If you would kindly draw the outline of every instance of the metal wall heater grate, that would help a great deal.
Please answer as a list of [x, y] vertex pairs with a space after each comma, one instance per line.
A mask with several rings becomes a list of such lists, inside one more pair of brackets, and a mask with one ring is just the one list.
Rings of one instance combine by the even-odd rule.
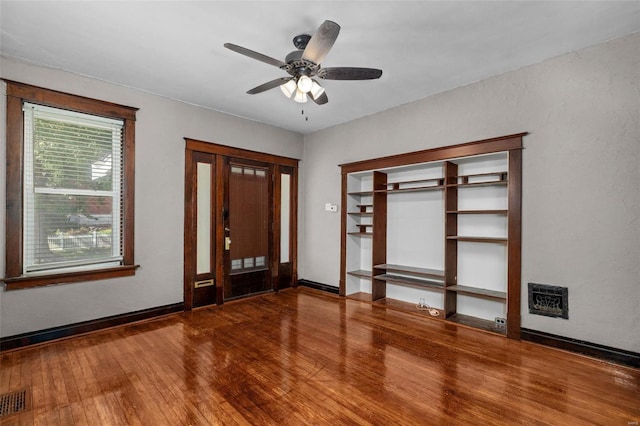
[[528, 290], [529, 312], [532, 314], [568, 319], [568, 288], [542, 284], [528, 283]]
[[27, 389], [17, 391], [8, 393], [0, 395], [0, 417], [12, 415], [28, 409], [28, 398]]

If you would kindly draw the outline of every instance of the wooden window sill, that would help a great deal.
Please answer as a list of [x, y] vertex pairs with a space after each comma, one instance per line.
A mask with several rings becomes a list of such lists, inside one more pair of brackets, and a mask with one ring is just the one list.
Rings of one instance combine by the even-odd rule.
[[124, 265], [110, 268], [71, 272], [58, 274], [30, 276], [24, 276], [12, 278], [6, 278], [2, 279], [6, 285], [6, 290], [12, 290], [33, 287], [37, 287], [58, 284], [62, 284], [107, 279], [135, 275], [135, 270], [141, 265]]

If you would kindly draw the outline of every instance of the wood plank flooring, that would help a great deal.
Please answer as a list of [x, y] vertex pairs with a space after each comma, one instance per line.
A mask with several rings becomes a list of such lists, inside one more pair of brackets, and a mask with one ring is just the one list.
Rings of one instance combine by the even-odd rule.
[[413, 425], [504, 424], [569, 425], [577, 424], [628, 425], [640, 422], [640, 371], [525, 342], [512, 341], [503, 337], [370, 304], [299, 288], [156, 319], [0, 355], [0, 394], [27, 387], [32, 393], [32, 410], [0, 419], [1, 424], [77, 425], [308, 425]]

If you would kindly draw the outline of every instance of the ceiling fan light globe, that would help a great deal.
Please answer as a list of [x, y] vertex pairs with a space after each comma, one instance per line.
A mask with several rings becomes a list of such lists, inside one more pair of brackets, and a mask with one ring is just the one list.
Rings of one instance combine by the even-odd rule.
[[297, 85], [298, 89], [303, 93], [307, 93], [312, 89], [313, 83], [312, 79], [305, 75], [302, 75], [298, 80]]
[[295, 102], [301, 103], [305, 103], [308, 101], [308, 97], [306, 93], [301, 91], [298, 89], [296, 92], [294, 99]]
[[325, 89], [318, 83], [314, 80], [312, 80], [312, 86], [310, 92], [314, 99], [316, 99], [320, 97], [325, 91]]
[[297, 86], [295, 82], [292, 78], [292, 80], [290, 80], [286, 83], [280, 86], [280, 88], [283, 93], [287, 98], [291, 98], [294, 94], [296, 91]]

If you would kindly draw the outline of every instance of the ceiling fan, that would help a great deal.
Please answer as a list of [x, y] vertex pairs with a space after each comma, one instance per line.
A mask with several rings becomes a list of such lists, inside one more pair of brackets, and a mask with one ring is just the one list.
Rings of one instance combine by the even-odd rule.
[[294, 37], [293, 44], [297, 49], [287, 55], [284, 62], [240, 46], [230, 43], [225, 43], [224, 47], [241, 54], [277, 67], [287, 72], [291, 77], [282, 77], [265, 83], [246, 92], [250, 94], [255, 94], [279, 87], [288, 98], [293, 97], [296, 102], [305, 103], [310, 97], [318, 106], [327, 103], [328, 99], [324, 89], [314, 77], [329, 80], [366, 80], [379, 78], [382, 74], [382, 70], [370, 68], [348, 67], [340, 67], [322, 68], [320, 64], [335, 42], [341, 27], [335, 22], [327, 20], [322, 23], [313, 36], [302, 34]]

